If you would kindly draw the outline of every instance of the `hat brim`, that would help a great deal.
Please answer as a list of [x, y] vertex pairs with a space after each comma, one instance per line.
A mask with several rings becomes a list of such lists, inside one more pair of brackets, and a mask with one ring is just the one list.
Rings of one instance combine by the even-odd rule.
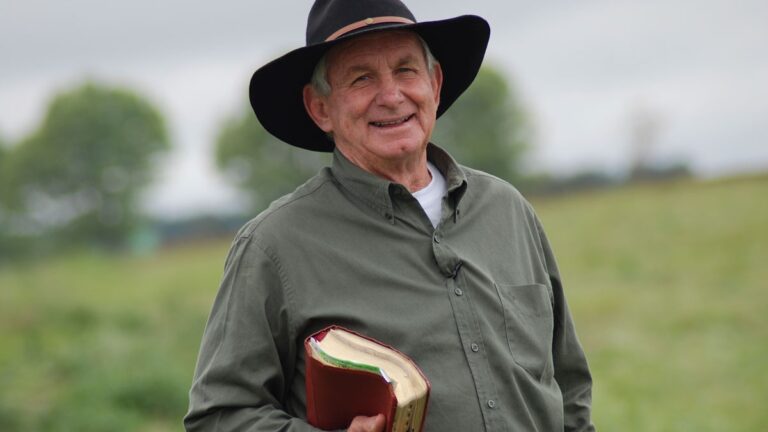
[[365, 33], [395, 29], [412, 30], [422, 37], [441, 66], [443, 73], [443, 84], [436, 116], [443, 114], [469, 86], [477, 75], [485, 53], [490, 33], [488, 23], [478, 16], [466, 15], [450, 19], [409, 24], [393, 24], [365, 27], [352, 34], [346, 35], [332, 41], [300, 48], [292, 51], [258, 69], [251, 78], [249, 90], [250, 103], [258, 119], [266, 130], [286, 143], [309, 150], [326, 152], [333, 151], [334, 144], [306, 113], [303, 101], [302, 88], [310, 81], [315, 65], [327, 50], [339, 43]]

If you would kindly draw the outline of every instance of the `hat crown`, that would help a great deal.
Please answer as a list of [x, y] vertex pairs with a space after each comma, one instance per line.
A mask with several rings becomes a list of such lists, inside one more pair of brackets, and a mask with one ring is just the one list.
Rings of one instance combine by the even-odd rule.
[[322, 43], [339, 30], [354, 23], [377, 17], [399, 17], [416, 22], [415, 18], [408, 8], [400, 0], [315, 0], [308, 17], [306, 32], [306, 46]]

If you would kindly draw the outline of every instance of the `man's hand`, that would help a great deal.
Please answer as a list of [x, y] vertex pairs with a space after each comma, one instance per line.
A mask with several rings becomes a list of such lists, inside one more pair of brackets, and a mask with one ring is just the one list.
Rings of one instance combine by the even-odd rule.
[[385, 423], [385, 419], [384, 415], [380, 414], [372, 417], [359, 416], [355, 417], [348, 428], [347, 432], [384, 432]]

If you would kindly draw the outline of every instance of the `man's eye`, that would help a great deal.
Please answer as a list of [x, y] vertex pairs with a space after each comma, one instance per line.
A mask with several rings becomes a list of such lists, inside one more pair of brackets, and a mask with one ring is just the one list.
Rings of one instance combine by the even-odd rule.
[[400, 73], [406, 73], [415, 72], [415, 69], [407, 67], [402, 67], [397, 69], [397, 71]]
[[370, 76], [368, 75], [362, 75], [355, 78], [354, 77], [353, 83], [357, 83], [364, 82], [370, 79]]

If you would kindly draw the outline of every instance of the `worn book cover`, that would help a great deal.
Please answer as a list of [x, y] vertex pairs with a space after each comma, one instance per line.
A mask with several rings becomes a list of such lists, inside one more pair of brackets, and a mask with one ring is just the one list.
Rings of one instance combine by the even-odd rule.
[[400, 351], [371, 338], [338, 326], [331, 326], [312, 335], [305, 340], [306, 369], [307, 417], [310, 424], [321, 429], [330, 430], [347, 428], [354, 417], [384, 414], [386, 418], [386, 431], [397, 432], [420, 432], [423, 428], [430, 388], [428, 380], [414, 362]]

